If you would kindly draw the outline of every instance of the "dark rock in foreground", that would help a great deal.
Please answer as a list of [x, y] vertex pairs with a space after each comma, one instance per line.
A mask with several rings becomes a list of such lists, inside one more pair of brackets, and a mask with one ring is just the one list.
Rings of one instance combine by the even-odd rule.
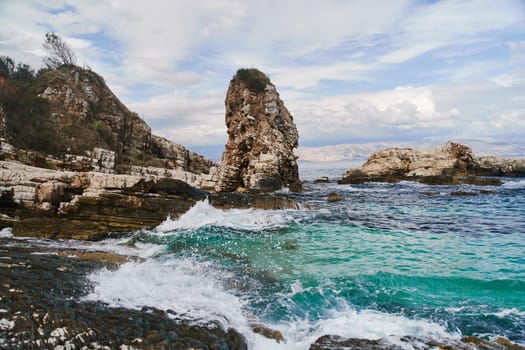
[[151, 308], [136, 310], [121, 308], [111, 308], [101, 302], [83, 302], [79, 300], [90, 289], [85, 277], [89, 272], [102, 267], [102, 263], [92, 260], [83, 260], [53, 255], [31, 254], [31, 249], [14, 247], [2, 244], [0, 253], [2, 267], [0, 269], [0, 349], [57, 349], [61, 346], [67, 349], [123, 349], [127, 348], [146, 349], [218, 349], [222, 350], [247, 349], [244, 337], [233, 329], [225, 330], [217, 323], [194, 324], [180, 318], [175, 314]]
[[405, 180], [419, 182], [432, 185], [453, 185], [457, 184], [486, 185], [500, 185], [502, 180], [486, 177], [497, 176], [507, 176], [512, 177], [525, 176], [525, 159], [501, 159], [494, 157], [476, 157], [469, 147], [449, 141], [445, 146], [428, 151], [422, 151], [410, 148], [390, 148], [372, 154], [360, 169], [349, 169], [338, 183], [345, 184], [357, 184], [367, 182], [397, 182]]
[[422, 350], [437, 349], [460, 350], [473, 350], [477, 349], [492, 350], [523, 350], [525, 348], [511, 342], [504, 338], [498, 338], [493, 341], [489, 341], [475, 337], [466, 337], [460, 340], [454, 339], [445, 339], [437, 341], [436, 340], [407, 336], [401, 338], [395, 344], [385, 339], [380, 339], [376, 340], [370, 339], [346, 338], [330, 335], [325, 335], [316, 340], [310, 347], [309, 350], [400, 350], [407, 349]]

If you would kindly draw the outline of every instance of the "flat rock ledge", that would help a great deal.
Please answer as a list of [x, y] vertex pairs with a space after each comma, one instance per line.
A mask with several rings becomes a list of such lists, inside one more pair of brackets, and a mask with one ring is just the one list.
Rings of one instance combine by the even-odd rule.
[[288, 198], [271, 194], [231, 193], [210, 193], [193, 187], [182, 181], [173, 178], [150, 175], [145, 176], [106, 174], [95, 172], [83, 172], [57, 171], [34, 167], [11, 161], [0, 161], [0, 227], [13, 227], [14, 236], [28, 236], [48, 238], [67, 238], [89, 240], [96, 240], [104, 238], [110, 233], [130, 232], [141, 229], [150, 229], [162, 223], [168, 216], [175, 218], [186, 212], [197, 202], [208, 198], [211, 204], [221, 209], [240, 208], [279, 209], [297, 208], [298, 204]]
[[497, 177], [525, 177], [525, 159], [505, 159], [494, 157], [476, 157], [468, 146], [448, 141], [444, 146], [425, 151], [411, 148], [390, 148], [372, 154], [360, 168], [348, 170], [339, 182], [341, 184], [358, 184], [368, 182], [388, 182], [393, 183], [401, 181], [416, 181], [431, 185], [447, 185], [466, 184], [482, 186], [492, 186], [499, 185], [503, 182]]

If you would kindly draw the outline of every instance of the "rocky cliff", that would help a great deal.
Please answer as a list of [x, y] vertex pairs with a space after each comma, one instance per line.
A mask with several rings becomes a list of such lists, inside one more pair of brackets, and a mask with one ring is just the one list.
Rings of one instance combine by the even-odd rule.
[[240, 69], [230, 82], [225, 102], [228, 139], [222, 158], [221, 171], [218, 187], [218, 191], [242, 191], [246, 190], [267, 192], [274, 191], [286, 186], [293, 190], [300, 189], [300, 183], [298, 173], [298, 168], [293, 150], [298, 146], [298, 133], [292, 117], [279, 97], [275, 87], [263, 73], [255, 69]]
[[[50, 167], [61, 170], [90, 171], [100, 171], [108, 173], [134, 174], [138, 175], [150, 172], [161, 173], [166, 169], [171, 175], [191, 183], [196, 186], [207, 186], [198, 179], [188, 180], [192, 177], [204, 175], [216, 172], [217, 164], [168, 140], [152, 135], [150, 127], [136, 114], [123, 105], [107, 86], [102, 77], [92, 71], [73, 66], [63, 66], [56, 69], [44, 69], [32, 80], [21, 83], [16, 81], [8, 81], [2, 92], [0, 116], [0, 131], [5, 142], [14, 145], [15, 152], [4, 152], [1, 158], [18, 160], [27, 164]], [[207, 182], [213, 178], [204, 176], [203, 182]], [[208, 185], [214, 187], [215, 183]]]
[[285, 108], [274, 87], [262, 73], [256, 71], [264, 80], [264, 84], [237, 76], [232, 80], [226, 101], [228, 131], [230, 139], [224, 154], [222, 167], [168, 140], [151, 134], [151, 130], [138, 115], [128, 110], [107, 87], [101, 77], [91, 71], [72, 66], [64, 66], [57, 69], [40, 71], [37, 76], [22, 82], [12, 81], [0, 88], [0, 183], [0, 227], [12, 226], [14, 235], [56, 238], [98, 239], [111, 232], [126, 232], [158, 225], [169, 216], [178, 217], [198, 201], [207, 198], [212, 205], [221, 208], [256, 208], [265, 209], [296, 208], [294, 200], [265, 194], [215, 193], [205, 192], [230, 191], [240, 188], [262, 191], [270, 191], [286, 186], [299, 186], [298, 173], [292, 149], [297, 146], [297, 132], [291, 116]]
[[216, 207], [226, 209], [235, 208], [285, 209], [298, 207], [292, 199], [265, 194], [251, 195], [216, 193], [210, 193], [194, 188], [183, 181], [162, 175], [147, 174], [143, 175], [109, 174], [92, 172], [59, 171], [35, 167], [12, 161], [0, 161], [0, 228], [13, 226], [13, 234], [20, 236], [32, 236], [52, 238], [99, 239], [104, 237], [110, 232], [128, 232], [145, 228], [153, 228], [165, 220], [168, 216], [177, 217], [185, 212], [198, 201], [207, 199]]
[[476, 157], [468, 146], [448, 141], [444, 146], [429, 150], [419, 150], [412, 148], [389, 148], [372, 154], [361, 168], [348, 170], [339, 183], [360, 183], [370, 181], [378, 181], [395, 182], [403, 180], [416, 180], [427, 183], [436, 184], [460, 183], [495, 184], [499, 180], [483, 179], [477, 177], [482, 176], [525, 176], [525, 159], [504, 159], [493, 157]]

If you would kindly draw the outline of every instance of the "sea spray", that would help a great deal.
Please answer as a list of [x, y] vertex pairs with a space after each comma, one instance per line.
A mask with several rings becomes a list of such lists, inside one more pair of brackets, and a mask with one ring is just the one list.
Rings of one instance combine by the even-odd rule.
[[208, 200], [203, 200], [196, 203], [192, 208], [175, 220], [168, 219], [158, 226], [155, 231], [161, 233], [167, 233], [179, 230], [194, 230], [206, 226], [224, 227], [242, 230], [255, 230], [259, 231], [267, 229], [285, 227], [288, 222], [293, 219], [289, 216], [287, 216], [285, 211], [272, 211], [249, 209], [240, 209], [222, 210], [215, 208], [209, 204]]
[[[93, 291], [83, 299], [87, 301], [103, 301], [111, 306], [138, 309], [145, 307], [153, 307], [167, 311], [173, 311], [180, 317], [196, 322], [219, 321], [225, 329], [233, 327], [245, 335], [252, 349], [266, 349], [270, 346], [275, 349], [305, 349], [320, 336], [327, 334], [337, 334], [342, 336], [375, 339], [386, 337], [398, 338], [407, 335], [435, 338], [458, 338], [457, 334], [448, 333], [443, 327], [435, 323], [422, 320], [411, 320], [403, 316], [368, 310], [357, 311], [346, 304], [341, 311], [327, 310], [327, 317], [315, 321], [294, 317], [289, 322], [271, 323], [267, 326], [281, 331], [285, 338], [284, 343], [278, 344], [273, 340], [266, 339], [252, 331], [249, 325], [251, 316], [245, 309], [249, 297], [240, 295], [235, 291], [227, 289], [221, 284], [232, 277], [227, 272], [215, 269], [210, 263], [203, 263], [192, 259], [182, 258], [163, 261], [149, 260], [142, 263], [125, 263], [116, 271], [104, 269], [89, 275], [89, 279], [93, 285]], [[296, 288], [295, 292], [302, 292]]]
[[172, 259], [161, 261], [151, 260], [141, 263], [126, 262], [115, 271], [104, 269], [90, 275], [89, 278], [94, 287], [92, 292], [87, 296], [85, 300], [100, 300], [108, 303], [113, 306], [120, 306], [132, 308], [140, 308], [144, 306], [149, 306], [164, 310], [172, 310], [193, 320], [208, 320], [212, 319], [221, 321], [225, 326], [231, 324], [242, 328], [243, 324], [238, 320], [243, 320], [242, 311], [243, 301], [225, 290], [220, 283], [221, 280], [227, 279], [226, 272], [220, 272], [212, 268], [211, 264], [199, 262], [190, 258], [182, 259]]
[[0, 230], [0, 238], [5, 238], [12, 237], [12, 228], [8, 227], [7, 227]]

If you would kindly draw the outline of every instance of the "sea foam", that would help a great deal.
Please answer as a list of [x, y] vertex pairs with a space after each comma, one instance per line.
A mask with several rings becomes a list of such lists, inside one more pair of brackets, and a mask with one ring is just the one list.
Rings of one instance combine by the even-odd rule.
[[8, 238], [13, 236], [12, 233], [12, 229], [8, 227], [0, 230], [0, 238]]
[[212, 226], [230, 228], [241, 230], [257, 231], [267, 229], [283, 227], [293, 219], [289, 216], [287, 216], [285, 211], [277, 211], [246, 209], [240, 209], [222, 210], [212, 207], [207, 200], [196, 202], [192, 208], [177, 219], [168, 219], [156, 227], [155, 231], [159, 233], [163, 233], [180, 230], [194, 230], [206, 226]]
[[218, 278], [227, 278], [224, 272], [220, 272], [211, 268], [209, 264], [189, 258], [161, 261], [151, 260], [141, 263], [128, 262], [122, 265], [115, 271], [104, 269], [93, 273], [88, 276], [94, 287], [91, 293], [86, 296], [86, 300], [97, 300], [105, 302], [113, 306], [119, 306], [131, 308], [140, 308], [145, 306], [154, 307], [163, 310], [172, 310], [193, 320], [217, 320], [226, 325], [232, 322], [237, 326], [243, 326], [234, 320], [242, 319], [241, 310], [243, 303], [240, 299], [225, 290], [220, 284]]
[[[326, 317], [316, 321], [298, 318], [285, 322], [277, 322], [267, 324], [270, 328], [277, 329], [283, 334], [285, 341], [279, 344], [252, 331], [249, 325], [253, 317], [245, 310], [249, 299], [238, 292], [225, 288], [222, 283], [232, 277], [229, 273], [214, 267], [209, 263], [196, 260], [192, 258], [172, 258], [162, 261], [151, 259], [142, 263], [125, 263], [117, 270], [104, 269], [87, 276], [93, 285], [93, 291], [84, 298], [88, 300], [105, 302], [112, 306], [139, 309], [143, 307], [153, 307], [163, 310], [173, 310], [179, 316], [195, 322], [219, 321], [224, 328], [233, 327], [245, 336], [251, 349], [281, 349], [290, 350], [307, 349], [318, 338], [326, 334], [371, 339], [387, 338], [394, 340], [407, 335], [435, 338], [457, 338], [458, 335], [447, 333], [443, 326], [426, 320], [413, 320], [401, 315], [394, 315], [372, 310], [357, 311], [346, 304], [339, 310], [328, 311]], [[301, 292], [301, 286], [295, 286], [295, 292]]]
[[503, 188], [512, 189], [525, 189], [525, 180], [519, 179], [521, 180], [516, 180], [512, 179], [514, 180], [506, 180], [502, 185]]

